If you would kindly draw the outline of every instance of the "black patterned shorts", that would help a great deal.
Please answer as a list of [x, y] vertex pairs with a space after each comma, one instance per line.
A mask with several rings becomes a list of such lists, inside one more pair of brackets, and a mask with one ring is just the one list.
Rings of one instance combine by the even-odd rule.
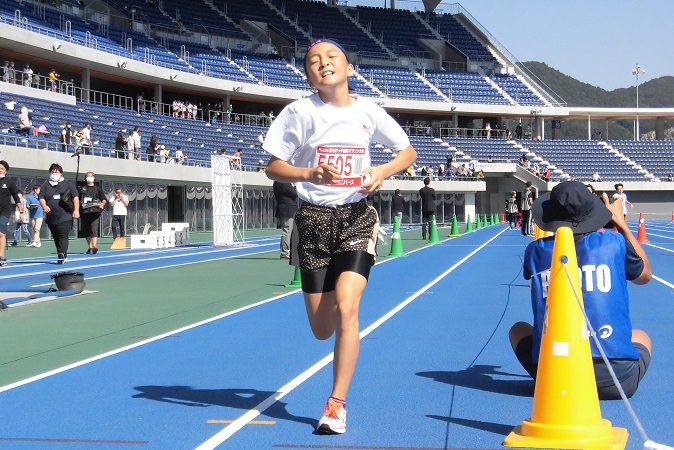
[[335, 254], [342, 252], [357, 251], [363, 251], [373, 256], [373, 261], [376, 254], [376, 241], [379, 221], [377, 211], [364, 200], [358, 202], [334, 207], [313, 205], [304, 201], [296, 213], [294, 224], [296, 236], [294, 249], [292, 249], [293, 263], [299, 266], [302, 271], [313, 272], [328, 268]]

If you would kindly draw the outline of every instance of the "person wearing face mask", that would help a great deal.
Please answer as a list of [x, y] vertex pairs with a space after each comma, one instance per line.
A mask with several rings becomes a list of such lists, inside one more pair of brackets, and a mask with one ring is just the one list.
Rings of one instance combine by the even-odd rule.
[[66, 261], [69, 242], [69, 234], [73, 224], [73, 219], [78, 219], [80, 216], [80, 202], [79, 193], [75, 185], [71, 182], [64, 179], [62, 166], [54, 162], [49, 168], [49, 180], [45, 182], [40, 191], [39, 196], [40, 202], [46, 215], [46, 223], [53, 236], [57, 252], [57, 264], [62, 264]]
[[27, 208], [31, 225], [33, 240], [28, 246], [37, 248], [41, 247], [40, 233], [44, 217], [44, 211], [41, 205], [38, 197], [40, 192], [41, 186], [36, 184], [33, 188], [33, 192], [29, 195], [26, 201], [26, 208]]
[[29, 217], [25, 214], [26, 208], [26, 200], [23, 195], [23, 191], [19, 190], [18, 194], [22, 208], [18, 207], [19, 203], [16, 204], [17, 206], [14, 213], [15, 215], [15, 222], [16, 226], [13, 235], [13, 241], [12, 246], [18, 246], [20, 239], [20, 235], [22, 231], [27, 239], [29, 246], [33, 239], [28, 227], [29, 221]]
[[12, 198], [19, 212], [19, 218], [22, 222], [25, 212], [24, 207], [18, 194], [18, 190], [13, 180], [9, 179], [6, 175], [10, 167], [6, 161], [0, 159], [0, 267], [4, 266], [8, 263], [5, 257], [6, 240], [6, 236], [8, 228], [10, 215], [13, 209]]
[[95, 185], [95, 176], [93, 172], [86, 172], [86, 185], [79, 187], [80, 196], [82, 208], [81, 215], [81, 226], [88, 244], [88, 249], [86, 254], [96, 254], [98, 251], [97, 242], [99, 235], [101, 213], [107, 201], [104, 193], [100, 185]]

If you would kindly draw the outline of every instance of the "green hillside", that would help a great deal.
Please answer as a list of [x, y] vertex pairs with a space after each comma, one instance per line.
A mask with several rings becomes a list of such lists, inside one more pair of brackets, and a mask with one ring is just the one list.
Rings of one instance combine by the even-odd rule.
[[[609, 91], [577, 80], [541, 62], [524, 62], [524, 66], [546, 85], [550, 88], [570, 106], [619, 107], [636, 107], [636, 86]], [[647, 81], [639, 85], [639, 107], [674, 107], [674, 77], [667, 76]], [[609, 139], [632, 139], [634, 131], [633, 121], [618, 121], [609, 123]], [[568, 121], [563, 124], [562, 131], [563, 137], [580, 139], [587, 138], [587, 121]], [[640, 125], [642, 137], [654, 133], [655, 121], [641, 120]], [[668, 129], [665, 136], [672, 139], [674, 123], [666, 122], [664, 127]], [[592, 124], [598, 129], [605, 133], [605, 122]]]

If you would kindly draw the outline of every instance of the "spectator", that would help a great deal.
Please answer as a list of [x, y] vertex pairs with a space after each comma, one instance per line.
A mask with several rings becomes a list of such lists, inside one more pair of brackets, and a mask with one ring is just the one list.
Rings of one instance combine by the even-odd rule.
[[505, 210], [508, 217], [509, 226], [511, 230], [516, 228], [517, 215], [518, 211], [517, 200], [517, 195], [516, 191], [511, 191], [511, 195], [506, 201], [506, 206]]
[[488, 140], [491, 136], [491, 127], [489, 122], [488, 121], [485, 125], [484, 130], [485, 128], [485, 136]]
[[29, 246], [38, 248], [42, 246], [40, 237], [41, 229], [44, 218], [44, 211], [39, 200], [39, 195], [41, 186], [36, 184], [33, 188], [33, 193], [29, 195], [26, 201], [26, 207], [28, 210], [32, 233], [33, 241], [27, 245]]
[[93, 172], [87, 172], [85, 177], [86, 185], [80, 187], [81, 207], [82, 205], [81, 218], [81, 228], [87, 241], [88, 247], [86, 254], [96, 254], [98, 251], [97, 242], [99, 235], [101, 214], [106, 203], [106, 197], [100, 185], [95, 185], [95, 176]]
[[187, 158], [187, 157], [184, 153], [181, 146], [177, 146], [176, 148], [175, 155], [175, 164], [182, 165]]
[[262, 173], [266, 172], [265, 171], [265, 165], [264, 160], [260, 159], [261, 160], [258, 160], [257, 172]]
[[29, 218], [27, 214], [25, 214], [27, 202], [23, 195], [23, 191], [19, 190], [18, 195], [20, 199], [21, 207], [19, 207], [17, 202], [16, 205], [14, 220], [16, 225], [13, 235], [13, 241], [12, 246], [17, 246], [20, 241], [20, 237], [22, 230], [27, 240], [29, 247], [33, 241], [33, 239], [28, 227], [29, 223]]
[[56, 71], [55, 69], [52, 69], [49, 74], [49, 80], [50, 86], [47, 90], [55, 92], [57, 91], [57, 81], [60, 77], [60, 76]]
[[40, 202], [46, 215], [46, 222], [53, 236], [57, 252], [57, 264], [61, 264], [66, 263], [69, 243], [69, 234], [73, 224], [73, 219], [78, 219], [80, 213], [79, 208], [80, 204], [79, 199], [79, 194], [74, 184], [64, 179], [62, 167], [56, 163], [52, 163], [49, 169], [49, 180], [43, 184], [39, 194]]
[[92, 154], [93, 141], [92, 143], [91, 133], [92, 127], [90, 123], [85, 123], [79, 134], [78, 146], [87, 156]]
[[116, 188], [114, 196], [111, 197], [109, 202], [113, 209], [113, 215], [111, 225], [113, 235], [113, 239], [117, 239], [117, 237], [126, 237], [126, 219], [128, 210], [129, 200], [127, 196], [123, 194], [121, 188]]
[[18, 133], [22, 135], [29, 136], [27, 135], [38, 136], [37, 129], [32, 125], [31, 117], [26, 106], [22, 107], [19, 115], [18, 116]]
[[429, 186], [430, 184], [430, 178], [426, 177], [423, 181], [425, 186], [419, 190], [421, 200], [422, 220], [422, 239], [426, 241], [427, 235], [427, 231], [430, 233], [432, 217], [435, 213], [436, 204], [435, 206], [436, 195], [435, 190]]
[[29, 64], [27, 63], [23, 71], [23, 85], [26, 87], [31, 87], [33, 79], [33, 70], [31, 69]]
[[13, 180], [6, 177], [10, 167], [6, 161], [0, 159], [0, 267], [4, 266], [8, 263], [5, 257], [5, 250], [7, 242], [6, 238], [10, 216], [13, 208], [12, 199], [13, 199], [19, 211], [19, 217], [22, 221], [25, 214], [21, 200], [18, 194], [18, 190]]
[[291, 233], [293, 229], [294, 219], [295, 213], [298, 208], [298, 197], [295, 185], [292, 183], [286, 183], [275, 181], [273, 183], [273, 192], [276, 203], [276, 210], [277, 228], [280, 228], [282, 231], [280, 247], [281, 252], [280, 259], [290, 259], [291, 247]]
[[68, 146], [72, 145], [72, 136], [73, 138], [72, 126], [70, 122], [67, 122], [65, 126], [62, 130], [60, 134], [61, 149], [63, 152], [67, 152]]
[[[596, 334], [610, 326], [611, 332], [601, 334], [601, 345], [627, 397], [632, 397], [650, 364], [652, 348], [651, 338], [644, 331], [633, 329], [629, 316], [629, 298], [627, 279], [638, 285], [648, 284], [652, 277], [650, 262], [644, 250], [630, 230], [622, 214], [622, 198], [612, 204], [605, 203], [591, 193], [582, 183], [571, 181], [558, 184], [549, 194], [545, 194], [534, 204], [533, 213], [535, 223], [543, 230], [555, 232], [559, 227], [569, 227], [573, 231], [579, 269], [583, 268], [582, 298], [587, 316]], [[524, 256], [524, 277], [531, 281], [531, 298], [534, 316], [533, 325], [523, 322], [516, 323], [510, 330], [510, 343], [523, 367], [535, 380], [542, 334], [547, 320], [547, 281], [550, 275], [555, 237], [548, 237], [529, 243]], [[594, 341], [590, 337], [596, 383], [600, 399], [621, 399], [620, 394]], [[611, 220], [619, 232], [599, 230]], [[601, 288], [596, 280], [601, 266], [604, 280]]]
[[15, 62], [13, 61], [10, 62], [9, 73], [9, 78], [8, 82], [14, 84], [16, 83], [16, 75]]
[[133, 159], [138, 160], [142, 159], [141, 158], [141, 137], [140, 128], [139, 126], [135, 126], [133, 131], [132, 133], [132, 137], [134, 145], [133, 154]]
[[544, 181], [549, 182], [551, 178], [551, 173], [548, 167], [547, 166], [545, 170], [543, 173], [542, 177]]
[[127, 151], [126, 158], [131, 159], [135, 158], [134, 157], [135, 145], [135, 141], [133, 135], [133, 130], [129, 130], [128, 135], [125, 141], [126, 143], [126, 147]]
[[159, 146], [158, 142], [157, 137], [156, 135], [152, 135], [150, 141], [146, 150], [147, 157], [147, 161], [149, 162], [153, 162], [155, 161], [155, 157], [157, 154], [159, 150]]
[[241, 156], [242, 152], [243, 151], [239, 149], [234, 153], [232, 158], [231, 161], [231, 168], [235, 168], [240, 170], [242, 166]]
[[593, 182], [600, 182], [602, 181], [600, 176], [596, 170], [593, 174], [592, 179]]
[[125, 157], [124, 152], [127, 142], [123, 135], [123, 133], [120, 129], [117, 134], [115, 142], [116, 157], [120, 159]]
[[227, 123], [231, 123], [231, 116], [233, 112], [233, 105], [230, 103], [226, 111], [227, 115]]
[[534, 195], [531, 181], [527, 181], [525, 185], [525, 189], [522, 194], [522, 206], [521, 210], [522, 214], [522, 221], [521, 232], [522, 236], [527, 236], [532, 234], [532, 230], [530, 229], [531, 215], [531, 208], [534, 203]]
[[265, 132], [263, 131], [258, 135], [257, 139], [261, 147], [264, 143], [265, 135]]
[[400, 189], [396, 189], [392, 197], [392, 215], [398, 218], [398, 225], [402, 224], [402, 220], [404, 207], [404, 199], [401, 193]]
[[7, 60], [4, 61], [3, 72], [3, 81], [9, 83], [10, 81], [10, 62]]
[[671, 172], [669, 172], [667, 177], [667, 181], [671, 182], [674, 181], [674, 174]]
[[522, 139], [523, 135], [523, 129], [521, 121], [520, 120], [517, 126], [516, 125], [515, 133], [516, 139]]

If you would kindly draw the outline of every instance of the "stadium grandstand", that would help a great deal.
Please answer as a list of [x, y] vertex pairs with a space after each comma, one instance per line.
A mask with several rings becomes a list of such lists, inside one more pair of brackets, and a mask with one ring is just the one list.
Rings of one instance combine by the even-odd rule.
[[[527, 180], [543, 193], [562, 180], [594, 181], [599, 190], [613, 190], [613, 184], [621, 181], [646, 213], [657, 214], [672, 210], [674, 143], [664, 140], [663, 120], [674, 118], [674, 109], [640, 108], [638, 117], [656, 121], [656, 141], [596, 139], [590, 131], [610, 120], [636, 119], [637, 109], [572, 108], [537, 79], [459, 4], [437, 12], [430, 1], [426, 11], [346, 5], [336, 2], [298, 0], [192, 1], [187, 4], [176, 0], [90, 0], [30, 1], [0, 0], [0, 49], [3, 59], [14, 63], [0, 85], [0, 147], [21, 187], [44, 181], [49, 162], [60, 162], [70, 176], [90, 170], [98, 174], [106, 193], [121, 184], [132, 197], [131, 229], [139, 230], [147, 223], [188, 222], [194, 231], [212, 231], [210, 169], [211, 155], [240, 153], [246, 229], [274, 228], [272, 186], [262, 171], [267, 159], [257, 139], [286, 103], [310, 94], [301, 63], [308, 44], [316, 38], [331, 37], [343, 43], [356, 70], [352, 85], [356, 92], [383, 106], [404, 126], [420, 155], [416, 167], [389, 181], [374, 199], [383, 223], [390, 223], [390, 193], [397, 188], [405, 193], [404, 223], [420, 223], [419, 178], [429, 174], [439, 195], [437, 219], [443, 222], [501, 210], [507, 191], [520, 191]], [[91, 123], [94, 147], [80, 155], [75, 137], [71, 145], [61, 146], [60, 135], [68, 122], [75, 131]], [[117, 133], [125, 135], [139, 125], [143, 147], [138, 159], [114, 150]], [[570, 119], [588, 122], [588, 140], [561, 140], [560, 128]], [[17, 133], [17, 114], [25, 106], [32, 115], [35, 134]], [[160, 158], [145, 151], [152, 135], [170, 152]], [[391, 159], [391, 150], [375, 143], [371, 148], [375, 163]], [[180, 164], [172, 157], [178, 145], [188, 158]]]

